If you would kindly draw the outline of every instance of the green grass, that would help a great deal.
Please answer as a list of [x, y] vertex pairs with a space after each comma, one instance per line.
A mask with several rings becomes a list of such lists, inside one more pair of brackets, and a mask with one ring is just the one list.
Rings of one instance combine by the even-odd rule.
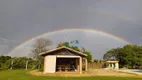
[[108, 76], [110, 77], [102, 76], [88, 77], [53, 77], [39, 76], [33, 76], [26, 74], [28, 72], [24, 70], [6, 70], [4, 71], [0, 71], [0, 80], [142, 80], [142, 78], [138, 78], [124, 77], [117, 77], [111, 76], [113, 77]]

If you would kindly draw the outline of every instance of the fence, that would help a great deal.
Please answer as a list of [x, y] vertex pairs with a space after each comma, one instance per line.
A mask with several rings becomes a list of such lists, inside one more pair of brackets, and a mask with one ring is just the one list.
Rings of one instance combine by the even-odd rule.
[[105, 63], [88, 63], [88, 69], [99, 69], [103, 68], [104, 64]]

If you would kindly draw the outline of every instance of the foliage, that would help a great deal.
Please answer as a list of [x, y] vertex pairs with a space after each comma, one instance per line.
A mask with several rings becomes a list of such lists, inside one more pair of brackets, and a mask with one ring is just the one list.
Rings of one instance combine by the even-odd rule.
[[92, 56], [91, 52], [84, 50], [86, 51], [82, 52], [88, 56], [86, 57], [88, 61], [88, 62], [92, 62]]
[[65, 46], [67, 47], [71, 47], [69, 45], [69, 42], [62, 42], [64, 43], [60, 42], [57, 46], [57, 48]]
[[104, 61], [102, 60], [96, 60], [95, 58], [94, 63], [104, 63]]
[[114, 48], [106, 52], [106, 54], [104, 54], [103, 58], [106, 60], [112, 59], [113, 60], [117, 60], [119, 56], [119, 53], [121, 53], [121, 49], [123, 48], [115, 48], [114, 50]]
[[106, 60], [111, 60], [112, 59], [119, 60], [120, 67], [135, 68], [137, 66], [142, 66], [142, 46], [132, 45], [126, 45], [122, 48], [120, 48], [112, 49], [106, 52], [106, 55], [105, 53], [103, 58]]
[[7, 69], [8, 69], [9, 66], [6, 65], [7, 61], [11, 59], [11, 57], [9, 56], [0, 56], [0, 70]]
[[[15, 57], [11, 58], [10, 56], [0, 56], [0, 70], [11, 69], [12, 66], [12, 69], [25, 69], [26, 68], [26, 64], [28, 60], [28, 69], [32, 69], [32, 67], [38, 62], [30, 58], [22, 57]], [[12, 63], [13, 61], [13, 65]]]

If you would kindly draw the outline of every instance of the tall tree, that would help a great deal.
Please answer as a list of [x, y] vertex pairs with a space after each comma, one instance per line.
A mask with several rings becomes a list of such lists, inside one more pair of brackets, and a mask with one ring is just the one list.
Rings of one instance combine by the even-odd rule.
[[35, 59], [38, 59], [40, 57], [39, 54], [40, 53], [44, 52], [50, 49], [46, 48], [52, 44], [52, 41], [48, 39], [42, 38], [40, 38], [36, 40], [35, 43], [34, 45], [33, 43], [32, 52], [33, 55], [31, 56]]
[[39, 56], [39, 53], [45, 52], [45, 51], [49, 50], [47, 47], [52, 45], [52, 41], [48, 39], [42, 38], [40, 38], [36, 40], [35, 43], [34, 45], [33, 43], [32, 52], [32, 57], [37, 60], [39, 65], [38, 64], [39, 68], [42, 63], [43, 65], [43, 57]]
[[104, 54], [103, 59], [108, 60], [112, 59], [113, 60], [119, 60], [119, 55], [121, 52], [122, 48], [114, 48], [116, 49], [111, 49], [106, 52], [106, 54]]

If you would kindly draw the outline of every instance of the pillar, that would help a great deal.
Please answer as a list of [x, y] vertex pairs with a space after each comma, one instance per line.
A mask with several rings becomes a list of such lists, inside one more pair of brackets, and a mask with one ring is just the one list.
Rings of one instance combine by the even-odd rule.
[[109, 63], [108, 68], [110, 68], [111, 67], [109, 62], [108, 65]]
[[47, 59], [45, 58], [48, 56], [44, 56], [44, 69], [43, 71], [45, 74], [47, 69], [46, 68], [47, 65], [46, 64]]
[[86, 57], [85, 59], [85, 71], [87, 71], [88, 67], [88, 63]]
[[76, 68], [79, 73], [79, 66], [80, 68], [79, 63], [79, 58], [77, 58], [76, 61]]
[[119, 69], [119, 64], [117, 63], [115, 63], [115, 68], [118, 69]]
[[113, 70], [114, 65], [115, 64], [111, 63], [112, 66], [111, 67]]
[[80, 57], [79, 62], [79, 67], [80, 65], [79, 70], [80, 74], [82, 74], [82, 57]]

